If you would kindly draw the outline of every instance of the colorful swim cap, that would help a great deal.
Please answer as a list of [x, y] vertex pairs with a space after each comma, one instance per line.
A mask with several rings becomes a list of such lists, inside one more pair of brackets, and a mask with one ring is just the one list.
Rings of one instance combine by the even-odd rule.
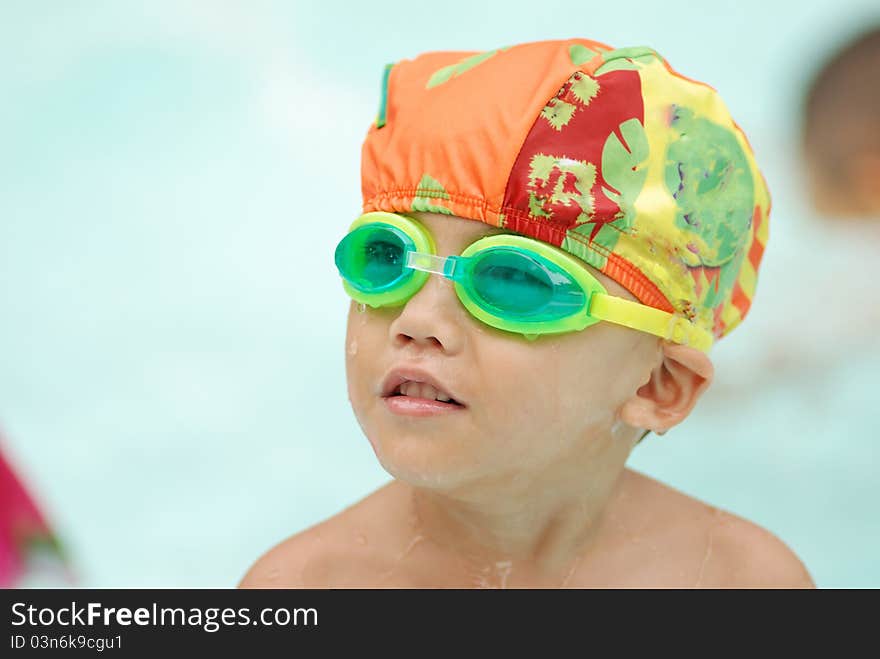
[[768, 236], [769, 194], [748, 142], [714, 89], [676, 73], [659, 54], [647, 47], [615, 49], [591, 40], [571, 39], [525, 43], [483, 52], [432, 52], [385, 66], [379, 115], [370, 127], [362, 149], [363, 211], [430, 211], [469, 218], [545, 241], [566, 250], [626, 287], [641, 303], [682, 316], [720, 338], [743, 320], [756, 289], [757, 272]]

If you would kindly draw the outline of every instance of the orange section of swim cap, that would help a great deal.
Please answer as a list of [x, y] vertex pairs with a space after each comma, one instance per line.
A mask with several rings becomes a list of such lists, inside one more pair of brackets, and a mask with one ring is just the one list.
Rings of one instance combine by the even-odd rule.
[[[371, 125], [362, 149], [362, 177], [363, 211], [381, 210], [403, 212], [415, 209], [448, 213], [479, 220], [498, 227], [508, 176], [522, 144], [543, 107], [575, 70], [585, 67], [591, 52], [609, 51], [609, 46], [585, 39], [571, 39], [568, 48], [560, 48], [560, 41], [531, 42], [484, 52], [433, 52], [396, 63], [388, 74], [383, 126]], [[573, 52], [582, 60], [574, 64]]]

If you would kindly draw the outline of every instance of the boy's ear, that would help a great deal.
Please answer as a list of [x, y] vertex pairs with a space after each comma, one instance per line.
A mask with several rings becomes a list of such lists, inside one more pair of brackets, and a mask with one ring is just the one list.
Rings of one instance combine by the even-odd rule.
[[711, 384], [714, 374], [714, 368], [707, 354], [693, 347], [662, 341], [662, 357], [659, 364], [652, 370], [649, 380], [638, 389], [620, 408], [619, 417], [630, 426], [647, 429], [661, 434], [686, 418], [702, 394]]

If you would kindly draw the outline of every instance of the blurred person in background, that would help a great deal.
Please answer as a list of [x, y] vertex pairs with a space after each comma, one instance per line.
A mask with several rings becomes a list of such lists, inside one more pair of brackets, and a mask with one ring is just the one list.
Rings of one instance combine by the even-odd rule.
[[1, 450], [0, 453], [0, 588], [7, 588], [38, 585], [45, 581], [49, 584], [56, 585], [71, 581], [59, 542], [28, 490]]
[[752, 318], [757, 330], [748, 338], [754, 359], [731, 359], [728, 367], [740, 389], [750, 391], [756, 382], [786, 380], [796, 373], [809, 378], [826, 376], [834, 369], [852, 369], [880, 358], [876, 329], [880, 321], [880, 296], [872, 284], [880, 278], [880, 25], [848, 41], [817, 66], [800, 103], [797, 162], [801, 165], [793, 173], [800, 190], [773, 232], [778, 239], [769, 243]]
[[808, 178], [810, 199], [816, 210], [826, 216], [851, 219], [863, 226], [856, 226], [856, 231], [880, 219], [880, 24], [846, 44], [826, 62], [815, 76], [805, 98], [802, 131], [802, 144]]

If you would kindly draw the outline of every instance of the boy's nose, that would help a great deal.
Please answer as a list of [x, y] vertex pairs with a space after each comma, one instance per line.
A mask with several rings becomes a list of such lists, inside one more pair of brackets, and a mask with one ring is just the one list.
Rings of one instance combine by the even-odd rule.
[[458, 352], [464, 344], [466, 329], [466, 313], [455, 292], [453, 282], [438, 274], [431, 274], [425, 283], [406, 303], [389, 328], [391, 341], [402, 346], [411, 341], [425, 346], [438, 345], [447, 353]]

